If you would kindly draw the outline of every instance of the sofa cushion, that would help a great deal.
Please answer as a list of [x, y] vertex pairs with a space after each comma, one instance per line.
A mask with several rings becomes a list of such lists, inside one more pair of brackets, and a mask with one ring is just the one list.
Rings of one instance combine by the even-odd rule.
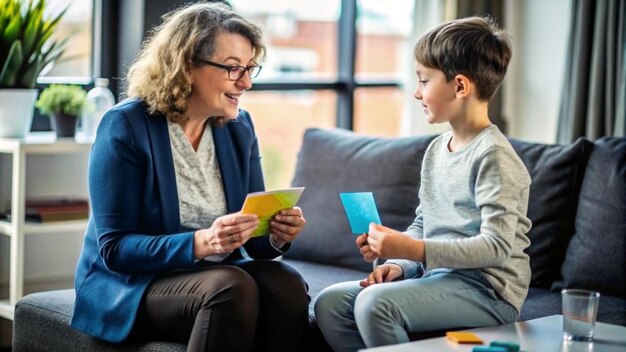
[[[548, 289], [536, 288], [530, 288], [527, 298], [523, 306], [518, 320], [522, 321], [534, 319], [556, 314], [562, 314], [561, 294], [560, 291], [555, 292]], [[597, 321], [605, 323], [626, 326], [626, 299], [617, 297], [603, 295], [600, 299], [597, 316]]]
[[595, 146], [591, 155], [583, 182], [575, 225], [575, 233], [569, 244], [562, 268], [562, 281], [555, 284], [555, 288], [567, 287], [595, 290], [605, 294], [626, 297], [626, 138], [604, 138], [595, 142]]
[[549, 288], [554, 281], [560, 278], [560, 267], [565, 255], [568, 243], [574, 232], [574, 221], [578, 196], [588, 158], [593, 145], [589, 140], [580, 139], [570, 145], [553, 145], [530, 143], [512, 139], [510, 142], [528, 169], [532, 179], [529, 198], [528, 216], [532, 222], [532, 227], [528, 234], [531, 244], [526, 251], [529, 256], [532, 273], [531, 286]]
[[96, 352], [130, 351], [151, 352], [181, 352], [186, 351], [186, 344], [162, 341], [143, 342], [131, 341], [119, 344], [112, 344], [92, 337], [70, 327], [70, 321], [73, 313], [75, 294], [73, 289], [42, 292], [30, 294], [22, 298], [16, 305], [13, 326], [13, 351], [18, 352], [46, 351], [73, 352], [91, 351]]
[[294, 267], [302, 276], [308, 284], [308, 292], [311, 298], [310, 313], [313, 313], [313, 305], [316, 298], [323, 289], [333, 284], [341, 282], [360, 280], [366, 278], [369, 272], [336, 266], [292, 259], [284, 259], [283, 261]]
[[355, 244], [355, 236], [351, 234], [349, 225], [339, 198], [340, 192], [373, 192], [383, 225], [404, 231], [413, 220], [418, 202], [418, 191], [421, 165], [424, 153], [433, 136], [388, 139], [358, 135], [347, 130], [333, 129], [310, 129], [305, 132], [292, 185], [306, 187], [299, 204], [303, 211], [308, 223], [285, 256], [287, 258], [332, 264], [365, 271], [371, 270], [371, 264], [364, 262]]

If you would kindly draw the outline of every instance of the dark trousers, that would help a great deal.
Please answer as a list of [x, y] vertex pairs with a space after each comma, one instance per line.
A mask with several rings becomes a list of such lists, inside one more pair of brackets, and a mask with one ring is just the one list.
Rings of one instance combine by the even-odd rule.
[[131, 338], [141, 340], [148, 339], [188, 341], [188, 351], [297, 351], [308, 324], [308, 307], [310, 299], [307, 293], [307, 285], [299, 273], [288, 265], [278, 261], [261, 260], [232, 265], [218, 265], [206, 267], [199, 271], [171, 274], [157, 279], [147, 289], [140, 306]]

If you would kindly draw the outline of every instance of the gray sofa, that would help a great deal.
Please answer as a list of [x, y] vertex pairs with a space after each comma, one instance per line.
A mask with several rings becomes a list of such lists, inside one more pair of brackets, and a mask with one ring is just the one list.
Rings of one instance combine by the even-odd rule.
[[[626, 138], [606, 138], [593, 142], [582, 138], [569, 145], [536, 144], [511, 139], [512, 145], [527, 167], [532, 178], [528, 214], [534, 224], [528, 235], [532, 242], [527, 251], [531, 259], [532, 277], [530, 292], [521, 312], [520, 321], [561, 313], [560, 288], [582, 288], [599, 291], [602, 295], [598, 315], [598, 321], [626, 326]], [[363, 261], [355, 245], [338, 196], [338, 192], [372, 191], [378, 206], [382, 223], [397, 229], [404, 229], [412, 222], [417, 204], [421, 161], [426, 148], [434, 136], [393, 139], [363, 137], [344, 130], [311, 129], [306, 132], [299, 155], [293, 186], [307, 186], [300, 203], [309, 224], [284, 258], [300, 270], [309, 283], [311, 296], [315, 297], [321, 289], [337, 281], [363, 278], [372, 267]], [[415, 339], [440, 335], [442, 330], [414, 335]], [[314, 345], [319, 334], [312, 323], [312, 340], [307, 345]]]
[[[527, 251], [530, 256], [533, 273], [530, 292], [522, 310], [520, 321], [560, 313], [560, 289], [566, 286], [601, 291], [598, 321], [626, 326], [626, 138], [606, 138], [595, 142], [581, 139], [569, 145], [547, 145], [510, 140], [534, 179], [530, 191], [529, 214], [534, 226], [529, 233], [532, 243]], [[307, 227], [283, 259], [300, 271], [308, 283], [312, 304], [320, 291], [332, 283], [363, 278], [371, 268], [358, 253], [338, 196], [340, 192], [373, 191], [383, 224], [402, 230], [412, 221], [417, 203], [421, 161], [425, 150], [433, 136], [389, 139], [360, 136], [344, 130], [310, 129], [305, 133], [293, 182], [293, 186], [307, 186], [300, 203], [308, 222]], [[73, 289], [32, 294], [23, 298], [16, 307], [14, 326], [14, 351], [185, 351], [185, 345], [163, 342], [131, 342], [121, 345], [105, 344], [68, 327], [73, 305]], [[311, 309], [311, 326], [302, 351], [323, 351], [329, 349], [318, 330]], [[411, 335], [415, 339], [439, 335], [441, 331]]]

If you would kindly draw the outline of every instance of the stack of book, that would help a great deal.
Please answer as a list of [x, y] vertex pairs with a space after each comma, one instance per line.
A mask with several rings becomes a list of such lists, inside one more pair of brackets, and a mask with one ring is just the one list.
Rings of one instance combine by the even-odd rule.
[[25, 205], [26, 221], [35, 222], [48, 222], [87, 219], [89, 215], [89, 205], [88, 200], [84, 199], [56, 198], [47, 198], [43, 199], [27, 199]]

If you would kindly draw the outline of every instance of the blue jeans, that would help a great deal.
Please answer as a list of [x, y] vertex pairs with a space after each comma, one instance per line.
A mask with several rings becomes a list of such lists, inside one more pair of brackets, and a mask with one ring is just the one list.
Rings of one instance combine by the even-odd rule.
[[478, 270], [456, 270], [454, 271], [435, 271], [421, 278], [372, 285], [364, 289], [360, 287], [358, 281], [339, 283], [324, 289], [317, 298], [314, 307], [317, 322], [324, 336], [335, 351], [354, 351], [362, 348], [409, 342], [408, 332], [416, 332], [461, 327], [478, 327], [510, 323], [516, 321], [518, 316], [517, 310], [497, 294]]

